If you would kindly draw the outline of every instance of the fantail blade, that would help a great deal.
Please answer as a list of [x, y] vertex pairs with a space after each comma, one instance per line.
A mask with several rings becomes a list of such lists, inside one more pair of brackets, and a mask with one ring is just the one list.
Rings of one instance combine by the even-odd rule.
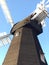
[[44, 6], [47, 8], [49, 8], [49, 5]]

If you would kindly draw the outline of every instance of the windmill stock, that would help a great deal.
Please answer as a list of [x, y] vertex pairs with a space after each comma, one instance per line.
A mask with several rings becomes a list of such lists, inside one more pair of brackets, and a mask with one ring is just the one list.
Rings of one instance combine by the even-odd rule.
[[[13, 20], [10, 14], [9, 10], [5, 1], [6, 0], [0, 0], [0, 4], [2, 8], [5, 15], [5, 16], [9, 22], [12, 26], [12, 28], [10, 34], [14, 35], [13, 36], [13, 40], [11, 41], [11, 45], [8, 51], [7, 56], [6, 56], [4, 61], [3, 64], [4, 65], [29, 65], [27, 64], [32, 65], [30, 64], [35, 65], [47, 65], [47, 63], [43, 52], [40, 46], [39, 42], [37, 38], [37, 35], [41, 34], [43, 32], [42, 27], [43, 25], [44, 27], [43, 22], [44, 24], [43, 20], [48, 16], [49, 18], [47, 8], [49, 8], [48, 2], [49, 2], [48, 0], [46, 3], [45, 0], [43, 0], [39, 3], [38, 3], [36, 8], [34, 12], [32, 13], [27, 17], [23, 20], [18, 23], [14, 24], [13, 21]], [[9, 35], [6, 35], [2, 37], [2, 38], [6, 37], [5, 38]], [[13, 54], [14, 55], [14, 59], [13, 56]], [[14, 49], [15, 47], [15, 51]], [[11, 56], [10, 54], [11, 52]], [[34, 58], [33, 56], [34, 54]], [[14, 54], [13, 53], [14, 51]]]

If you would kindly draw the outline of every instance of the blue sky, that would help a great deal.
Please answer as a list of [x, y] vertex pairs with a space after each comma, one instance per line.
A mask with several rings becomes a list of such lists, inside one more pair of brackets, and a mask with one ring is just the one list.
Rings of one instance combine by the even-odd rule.
[[[23, 19], [29, 15], [30, 15], [30, 13], [34, 11], [36, 7], [37, 3], [38, 3], [42, 0], [4, 0], [6, 1], [10, 12], [13, 19], [14, 23], [16, 23]], [[38, 36], [40, 43], [45, 54], [46, 59], [48, 64], [49, 65], [49, 19], [47, 18], [46, 17], [45, 24], [46, 22], [46, 26], [47, 27], [43, 28], [43, 33]], [[2, 10], [0, 6], [0, 32], [5, 32], [10, 33], [11, 27], [11, 26], [8, 22], [8, 21], [5, 17], [5, 15], [4, 15]], [[7, 46], [2, 46], [0, 49], [0, 65], [2, 65], [3, 62], [5, 57], [10, 44], [5, 45]]]

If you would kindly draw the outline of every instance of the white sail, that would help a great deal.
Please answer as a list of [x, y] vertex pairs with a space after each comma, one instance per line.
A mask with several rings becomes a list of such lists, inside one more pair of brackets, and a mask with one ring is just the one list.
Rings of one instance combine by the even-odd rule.
[[44, 4], [45, 2], [45, 0], [42, 0], [41, 3]]
[[11, 43], [10, 37], [9, 39], [10, 34], [8, 34], [5, 32], [1, 33], [0, 34], [0, 47], [1, 47], [10, 43]]
[[49, 0], [45, 3], [48, 4], [49, 2]]
[[12, 27], [14, 25], [13, 21], [8, 8], [6, 3], [5, 0], [0, 0], [0, 4], [6, 17], [8, 21], [11, 25]]
[[44, 6], [47, 8], [49, 8], [49, 5]]

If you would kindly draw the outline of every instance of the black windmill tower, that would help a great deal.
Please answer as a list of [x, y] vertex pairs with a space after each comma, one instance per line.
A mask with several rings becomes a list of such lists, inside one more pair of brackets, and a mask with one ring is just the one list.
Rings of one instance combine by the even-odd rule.
[[45, 60], [44, 52], [43, 52], [41, 47], [37, 36], [43, 32], [43, 31], [42, 27], [43, 23], [42, 21], [46, 18], [48, 13], [47, 12], [45, 9], [45, 7], [43, 1], [38, 4], [37, 5], [37, 6], [34, 12], [26, 18], [18, 23], [17, 22], [14, 26], [12, 22], [10, 22], [13, 26], [10, 32], [13, 36], [13, 41], [12, 39], [11, 44], [8, 51], [4, 61], [3, 64], [4, 65], [47, 65], [46, 58]]

